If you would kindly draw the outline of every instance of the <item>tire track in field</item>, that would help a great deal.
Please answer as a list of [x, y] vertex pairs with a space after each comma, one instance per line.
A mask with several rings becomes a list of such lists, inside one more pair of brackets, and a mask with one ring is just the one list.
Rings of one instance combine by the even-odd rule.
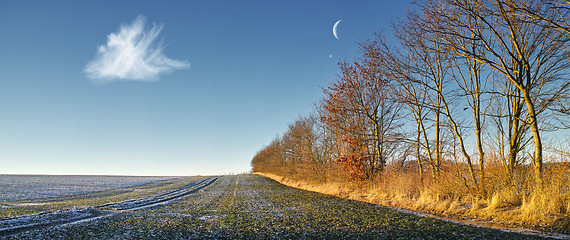
[[67, 225], [80, 223], [114, 215], [122, 212], [131, 211], [167, 204], [173, 201], [198, 191], [214, 183], [220, 176], [209, 177], [197, 182], [189, 184], [179, 189], [154, 196], [104, 204], [82, 209], [68, 210], [49, 213], [43, 213], [28, 215], [6, 220], [0, 222], [0, 237], [8, 236], [27, 231], [40, 229], [49, 227]]

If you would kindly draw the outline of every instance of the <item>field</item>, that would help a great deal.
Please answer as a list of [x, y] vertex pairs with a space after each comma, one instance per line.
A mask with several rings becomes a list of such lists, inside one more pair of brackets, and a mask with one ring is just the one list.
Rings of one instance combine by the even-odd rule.
[[[218, 177], [188, 177], [172, 179], [154, 179], [145, 184], [127, 184], [123, 187], [111, 187], [105, 190], [83, 192], [78, 194], [45, 198], [35, 198], [31, 201], [4, 201], [4, 210], [0, 224], [0, 236], [6, 239], [214, 239], [402, 239], [535, 239], [540, 237], [476, 227], [402, 213], [383, 207], [290, 188], [263, 177], [254, 175], [234, 175]], [[14, 216], [13, 211], [4, 211], [11, 208], [19, 208], [21, 212], [30, 212], [35, 214]]]
[[139, 185], [143, 185], [162, 180], [172, 179], [174, 177], [145, 177], [123, 176], [76, 176], [38, 175], [0, 175], [0, 201], [6, 201], [29, 200], [53, 197], [52, 198], [79, 194], [84, 193], [114, 189], [130, 187]]

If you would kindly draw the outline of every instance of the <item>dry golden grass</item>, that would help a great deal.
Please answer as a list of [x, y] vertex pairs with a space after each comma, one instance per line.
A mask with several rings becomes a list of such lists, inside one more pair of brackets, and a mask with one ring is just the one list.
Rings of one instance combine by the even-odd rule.
[[492, 196], [488, 203], [488, 209], [493, 210], [499, 209], [516, 207], [521, 205], [522, 201], [522, 196], [516, 190], [511, 187], [512, 188], [506, 188], [499, 192], [495, 192]]
[[287, 178], [270, 173], [260, 173], [258, 172], [254, 174], [263, 176], [274, 180], [288, 186], [309, 191], [321, 193], [341, 197], [345, 197], [349, 196], [355, 192], [355, 189], [344, 184], [332, 182], [333, 183], [312, 183], [304, 181], [295, 180]]

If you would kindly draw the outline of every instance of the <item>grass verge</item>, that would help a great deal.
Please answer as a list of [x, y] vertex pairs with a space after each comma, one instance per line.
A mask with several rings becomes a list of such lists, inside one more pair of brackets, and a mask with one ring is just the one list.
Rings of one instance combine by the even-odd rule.
[[[468, 198], [470, 199], [451, 198], [454, 194], [441, 194], [441, 189], [420, 188], [415, 189], [404, 185], [408, 182], [416, 181], [408, 177], [407, 181], [400, 179], [390, 179], [391, 184], [359, 185], [351, 183], [315, 183], [292, 179], [269, 173], [260, 173], [255, 174], [269, 178], [291, 187], [375, 204], [429, 213], [439, 216], [454, 219], [460, 221], [465, 219], [482, 221], [480, 225], [486, 225], [489, 221], [499, 223], [497, 226], [503, 226], [507, 228], [525, 227], [541, 231], [570, 234], [570, 221], [568, 201], [561, 201], [560, 198], [548, 199], [545, 194], [534, 193], [525, 197], [513, 190], [504, 189], [496, 193], [488, 199]], [[554, 191], [547, 188], [543, 191]], [[444, 189], [454, 189], [449, 186]], [[468, 221], [472, 224], [477, 222]]]

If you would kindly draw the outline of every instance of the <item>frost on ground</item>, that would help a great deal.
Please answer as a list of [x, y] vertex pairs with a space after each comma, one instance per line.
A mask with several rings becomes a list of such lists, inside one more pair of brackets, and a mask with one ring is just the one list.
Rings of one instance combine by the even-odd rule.
[[10, 201], [31, 200], [43, 198], [49, 198], [65, 196], [112, 189], [122, 188], [146, 184], [162, 180], [171, 179], [174, 177], [145, 177], [123, 176], [66, 176], [44, 175], [0, 175], [0, 202], [5, 201]]
[[536, 239], [540, 237], [456, 224], [431, 218], [414, 216], [374, 205], [289, 188], [262, 177], [253, 175], [223, 176], [210, 185], [202, 189], [165, 204], [129, 211], [123, 211], [92, 221], [81, 222], [76, 224], [55, 226], [24, 232], [6, 237], [8, 239]]
[[113, 202], [87, 208], [79, 209], [62, 210], [54, 212], [44, 212], [37, 214], [33, 214], [7, 219], [0, 221], [0, 236], [8, 236], [26, 231], [72, 224], [76, 224], [97, 219], [119, 213], [123, 211], [132, 211], [171, 203], [172, 201], [177, 200], [187, 195], [198, 191], [216, 181], [218, 177], [209, 177], [198, 181], [192, 182], [179, 189], [143, 198], [126, 200], [119, 202]]

